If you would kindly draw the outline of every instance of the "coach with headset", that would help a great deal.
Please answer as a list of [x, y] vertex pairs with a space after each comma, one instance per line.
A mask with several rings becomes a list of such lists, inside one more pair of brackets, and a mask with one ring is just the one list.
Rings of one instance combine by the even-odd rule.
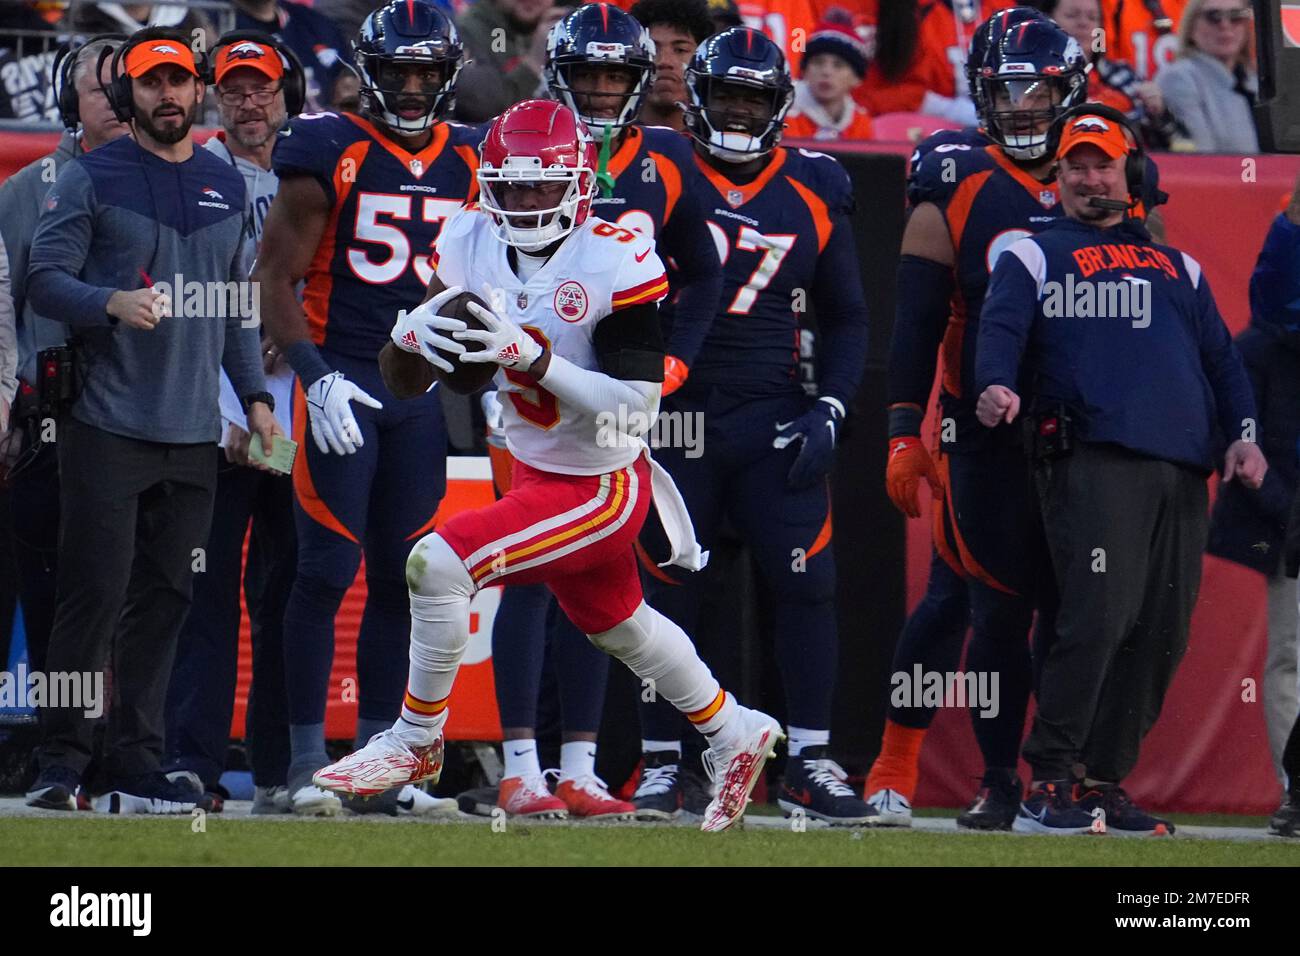
[[[1186, 645], [1207, 531], [1207, 480], [1226, 437], [1225, 479], [1258, 488], [1268, 467], [1257, 443], [1252, 388], [1198, 262], [1185, 253], [1155, 242], [1131, 213], [1141, 192], [1142, 152], [1123, 114], [1090, 103], [1067, 112], [1052, 130], [1063, 217], [1035, 236], [1017, 241], [996, 263], [980, 320], [976, 361], [977, 415], [986, 427], [1010, 427], [1025, 411], [1041, 508], [1060, 594], [1055, 638], [1039, 661], [1037, 715], [1023, 751], [1034, 783], [1013, 828], [1033, 832], [1088, 832], [1099, 818], [1110, 831], [1147, 834], [1172, 833], [1173, 826], [1136, 808], [1119, 785], [1136, 764], [1141, 742], [1155, 721]], [[1085, 767], [1083, 785], [1072, 798], [1074, 765]]]
[[[224, 366], [243, 404], [249, 430], [269, 446], [277, 427], [261, 364], [257, 316], [242, 314], [246, 219], [244, 182], [238, 170], [192, 142], [191, 129], [205, 92], [201, 69], [183, 34], [152, 28], [137, 32], [111, 56], [109, 103], [131, 134], [67, 163], [46, 198], [29, 257], [27, 294], [36, 312], [65, 322], [81, 346], [80, 391], [56, 423], [62, 514], [55, 618], [46, 662], [49, 672], [101, 673], [107, 654], [113, 653], [113, 700], [104, 747], [103, 781], [93, 805], [107, 812], [188, 812], [196, 805], [191, 793], [167, 781], [160, 771], [164, 699], [177, 637], [189, 604], [193, 572], [202, 570], [216, 478], [213, 445], [221, 436], [217, 377]], [[72, 810], [91, 749], [93, 703], [82, 699], [44, 708], [38, 780], [28, 795], [29, 805]], [[169, 297], [162, 288], [180, 283]]]

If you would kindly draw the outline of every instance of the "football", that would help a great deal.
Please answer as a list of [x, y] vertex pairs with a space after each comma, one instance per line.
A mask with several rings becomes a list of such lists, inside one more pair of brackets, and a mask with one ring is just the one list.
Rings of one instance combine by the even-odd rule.
[[[440, 351], [440, 356], [451, 362], [455, 371], [447, 373], [431, 365], [425, 364], [444, 386], [459, 394], [467, 395], [475, 392], [490, 383], [498, 369], [496, 363], [461, 363], [455, 355]], [[481, 330], [485, 328], [481, 321], [469, 311], [468, 305], [473, 301], [486, 308], [487, 304], [483, 299], [471, 292], [464, 292], [447, 302], [438, 314], [464, 321], [468, 328]], [[468, 352], [482, 351], [484, 346], [477, 342], [464, 342]]]

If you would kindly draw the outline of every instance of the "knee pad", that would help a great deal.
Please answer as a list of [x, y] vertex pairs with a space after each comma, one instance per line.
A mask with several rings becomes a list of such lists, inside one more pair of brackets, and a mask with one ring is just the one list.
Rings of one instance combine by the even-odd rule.
[[420, 539], [412, 550], [406, 562], [406, 582], [411, 595], [413, 613], [416, 596], [435, 598], [459, 597], [468, 600], [477, 590], [464, 564], [445, 539], [435, 532]]
[[682, 655], [693, 653], [693, 645], [683, 631], [669, 619], [642, 602], [630, 617], [604, 632], [588, 635], [589, 640], [597, 647], [625, 664], [639, 676], [654, 678], [667, 671], [676, 664]]

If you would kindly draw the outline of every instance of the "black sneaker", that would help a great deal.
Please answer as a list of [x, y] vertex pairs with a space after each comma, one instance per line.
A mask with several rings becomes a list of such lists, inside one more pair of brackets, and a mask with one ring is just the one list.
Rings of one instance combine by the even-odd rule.
[[825, 821], [834, 825], [866, 825], [877, 814], [846, 784], [847, 774], [837, 763], [829, 758], [829, 746], [804, 747], [799, 755], [788, 757], [777, 805], [789, 816], [799, 811], [811, 818]]
[[92, 802], [94, 811], [113, 814], [190, 814], [197, 806], [194, 792], [187, 783], [173, 783], [162, 772], [152, 772], [118, 780], [105, 792], [95, 797]]
[[682, 794], [682, 814], [703, 818], [713, 798], [713, 784], [704, 773], [702, 762], [698, 767], [686, 762], [679, 777]]
[[1023, 793], [1021, 781], [1014, 771], [985, 771], [980, 788], [971, 805], [958, 816], [957, 825], [959, 829], [986, 831], [1010, 831], [1019, 811]]
[[645, 821], [655, 821], [672, 820], [680, 814], [682, 803], [682, 789], [680, 777], [680, 756], [672, 751], [644, 753], [640, 778], [631, 802], [636, 808], [635, 819]]
[[44, 809], [74, 811], [78, 809], [78, 796], [80, 789], [80, 775], [75, 771], [65, 767], [52, 766], [42, 771], [25, 796], [27, 806]]
[[1104, 824], [1104, 832], [1122, 836], [1167, 836], [1175, 833], [1175, 826], [1168, 820], [1150, 815], [1133, 803], [1121, 786], [1080, 787], [1077, 806]]
[[1271, 817], [1269, 833], [1285, 837], [1300, 837], [1300, 791], [1294, 791], [1289, 794], [1287, 799]]
[[340, 794], [344, 808], [355, 814], [361, 815], [378, 814], [389, 816], [397, 816], [399, 812], [398, 802], [401, 788], [395, 788], [372, 797], [366, 797]]
[[192, 771], [173, 771], [166, 774], [166, 778], [183, 792], [188, 794], [198, 808], [211, 813], [222, 813], [227, 795], [223, 789], [209, 789], [205, 788], [200, 777]]
[[1029, 793], [1022, 803], [1012, 826], [1013, 832], [1056, 835], [1075, 835], [1104, 831], [1094, 829], [1094, 819], [1091, 814], [1079, 808], [1074, 802], [1071, 795], [1072, 788], [1070, 780], [1044, 781]]

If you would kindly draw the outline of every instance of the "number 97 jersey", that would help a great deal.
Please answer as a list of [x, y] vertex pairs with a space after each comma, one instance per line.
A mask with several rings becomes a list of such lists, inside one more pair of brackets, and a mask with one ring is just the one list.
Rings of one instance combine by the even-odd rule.
[[[489, 216], [473, 204], [447, 221], [437, 241], [432, 259], [439, 279], [446, 287], [459, 286], [478, 295], [556, 355], [583, 369], [601, 373], [594, 337], [597, 326], [619, 310], [664, 299], [669, 287], [664, 267], [654, 250], [654, 239], [590, 216], [572, 231], [546, 263], [525, 282], [516, 275], [507, 256], [507, 245], [493, 235]], [[641, 445], [621, 437], [626, 427], [637, 427], [614, 407], [597, 414], [554, 396], [528, 374], [502, 369], [495, 378], [502, 405], [507, 449], [519, 460], [542, 471], [573, 475], [599, 475], [627, 467], [638, 457]]]
[[821, 153], [777, 147], [766, 167], [750, 183], [734, 183], [720, 171], [695, 158], [705, 180], [701, 203], [723, 267], [724, 285], [717, 315], [691, 371], [687, 386], [722, 385], [762, 394], [799, 391], [799, 315], [814, 305], [819, 313], [847, 306], [865, 324], [865, 308], [849, 216], [853, 207], [852, 189], [846, 172], [834, 158]]

